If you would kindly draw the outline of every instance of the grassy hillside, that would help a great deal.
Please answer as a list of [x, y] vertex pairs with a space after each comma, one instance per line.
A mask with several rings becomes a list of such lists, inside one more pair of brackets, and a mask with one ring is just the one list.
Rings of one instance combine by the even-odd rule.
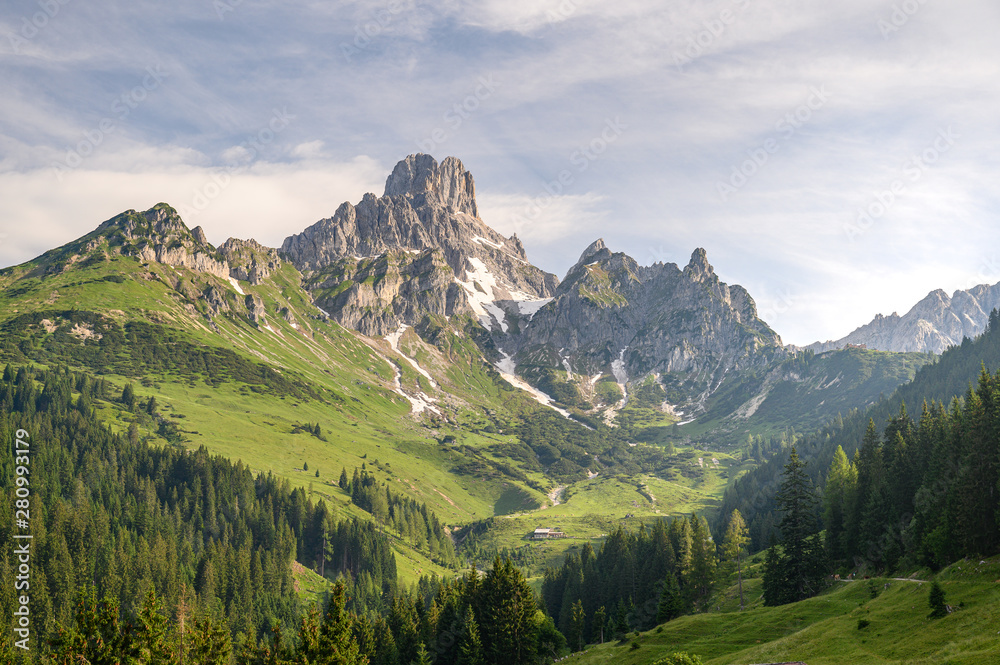
[[[765, 608], [759, 605], [759, 579], [744, 585], [752, 604], [743, 612], [734, 611], [731, 599], [725, 611], [682, 617], [626, 641], [594, 646], [563, 661], [573, 665], [594, 665], [608, 663], [619, 665], [644, 665], [677, 651], [700, 655], [707, 665], [736, 665], [754, 663], [802, 661], [810, 665], [877, 664], [888, 665], [973, 664], [1000, 663], [1000, 558], [961, 562], [944, 570], [936, 576], [955, 611], [941, 619], [928, 619], [929, 582], [887, 579], [836, 583], [819, 597], [779, 607]], [[869, 622], [859, 629], [859, 621]]]

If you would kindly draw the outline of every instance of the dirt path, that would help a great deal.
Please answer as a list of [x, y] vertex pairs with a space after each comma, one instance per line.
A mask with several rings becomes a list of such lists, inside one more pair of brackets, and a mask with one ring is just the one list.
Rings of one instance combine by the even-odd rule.
[[551, 491], [548, 495], [553, 507], [562, 504], [562, 498], [566, 488], [566, 486], [558, 486]]

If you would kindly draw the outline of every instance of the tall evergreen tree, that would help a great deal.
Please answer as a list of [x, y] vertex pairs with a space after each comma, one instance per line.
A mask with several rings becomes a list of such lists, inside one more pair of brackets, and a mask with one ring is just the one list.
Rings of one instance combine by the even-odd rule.
[[776, 498], [783, 515], [780, 525], [783, 546], [780, 555], [769, 553], [764, 572], [765, 602], [772, 605], [806, 599], [820, 591], [825, 573], [825, 554], [819, 536], [815, 513], [817, 500], [812, 491], [811, 481], [805, 471], [805, 463], [799, 457], [793, 445], [786, 465], [780, 489]]
[[584, 645], [584, 636], [586, 617], [581, 599], [572, 604], [569, 630], [564, 634], [572, 651], [579, 651], [583, 649]]
[[323, 621], [318, 634], [318, 664], [339, 665], [364, 665], [366, 660], [362, 658], [358, 644], [354, 639], [352, 628], [352, 618], [346, 610], [346, 587], [341, 581], [333, 586]]
[[831, 465], [824, 493], [824, 524], [826, 528], [826, 544], [831, 559], [838, 561], [846, 559], [848, 551], [853, 551], [847, 535], [852, 531], [851, 521], [854, 516], [856, 508], [857, 472], [847, 457], [842, 447], [838, 445]]
[[474, 613], [471, 606], [467, 607], [462, 622], [462, 630], [458, 645], [458, 657], [455, 665], [483, 665], [484, 661], [483, 654], [483, 647]]
[[684, 602], [680, 588], [675, 575], [672, 573], [667, 575], [664, 581], [657, 613], [657, 623], [664, 623], [676, 618], [682, 614], [684, 609]]
[[730, 568], [735, 566], [738, 582], [740, 601], [740, 610], [744, 610], [744, 600], [742, 580], [742, 562], [744, 550], [749, 541], [748, 529], [742, 516], [738, 509], [734, 509], [730, 516], [722, 548], [724, 557]]
[[605, 606], [601, 605], [594, 613], [592, 622], [591, 641], [602, 644], [604, 643], [605, 631], [607, 619], [607, 614]]

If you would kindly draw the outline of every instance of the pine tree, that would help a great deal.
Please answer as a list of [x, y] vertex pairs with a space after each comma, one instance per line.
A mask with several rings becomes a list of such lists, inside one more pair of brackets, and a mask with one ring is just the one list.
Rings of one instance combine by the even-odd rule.
[[127, 383], [123, 390], [121, 397], [121, 401], [129, 410], [133, 410], [136, 403], [136, 398], [133, 386], [131, 383]]
[[929, 596], [929, 605], [932, 611], [928, 618], [939, 618], [947, 615], [948, 613], [944, 591], [937, 581], [938, 580], [934, 580], [931, 585]]
[[629, 632], [628, 611], [623, 599], [619, 599], [615, 612], [615, 620], [614, 629], [616, 635], [624, 635]]
[[134, 658], [140, 662], [150, 665], [168, 665], [173, 662], [173, 655], [167, 637], [168, 620], [162, 611], [162, 604], [151, 585], [142, 606], [139, 611], [134, 624], [131, 639], [131, 652]]
[[349, 483], [348, 478], [346, 472], [346, 468], [342, 468], [342, 471], [338, 482], [338, 486], [343, 490], [349, 492]]
[[364, 661], [360, 654], [359, 646], [353, 638], [352, 619], [346, 609], [346, 587], [342, 582], [338, 582], [332, 588], [326, 611], [318, 636], [318, 653], [322, 655], [318, 663], [333, 665], [363, 665]]
[[201, 665], [228, 665], [232, 651], [232, 644], [228, 627], [223, 623], [217, 625], [208, 617], [194, 619], [194, 628], [190, 631], [187, 652], [189, 662]]
[[592, 641], [602, 644], [604, 643], [605, 631], [607, 616], [606, 608], [602, 604], [594, 613], [592, 623], [592, 630], [591, 637]]
[[674, 574], [669, 573], [664, 580], [657, 613], [657, 623], [665, 623], [683, 614], [684, 602], [681, 591], [676, 578]]
[[848, 459], [842, 447], [838, 445], [831, 465], [824, 493], [824, 519], [827, 547], [831, 559], [838, 561], [846, 559], [852, 548], [848, 538], [852, 528], [851, 522], [856, 511], [857, 471]]
[[773, 560], [773, 548], [765, 565], [764, 575], [765, 599], [766, 604], [777, 604], [805, 599], [819, 592], [824, 575], [825, 555], [818, 533], [815, 514], [816, 498], [812, 491], [811, 482], [805, 471], [806, 464], [799, 457], [794, 445], [784, 468], [783, 479], [776, 499], [783, 515], [780, 525], [783, 546], [780, 558]]
[[747, 527], [739, 510], [734, 509], [730, 515], [729, 521], [722, 548], [725, 559], [731, 566], [735, 564], [738, 580], [740, 600], [740, 610], [744, 610], [744, 600], [742, 580], [742, 565], [743, 551], [749, 540]]
[[784, 560], [779, 551], [779, 547], [772, 534], [765, 557], [762, 579], [762, 591], [764, 606], [776, 606], [790, 602], [788, 591], [789, 586], [787, 582], [784, 566]]
[[717, 562], [716, 551], [707, 522], [704, 518], [692, 515], [690, 519], [692, 544], [691, 555], [691, 565], [689, 577], [691, 588], [692, 598], [704, 602], [710, 594], [715, 579]]
[[468, 606], [462, 621], [462, 627], [458, 645], [458, 656], [455, 665], [484, 665], [483, 648], [473, 609]]
[[480, 589], [477, 616], [481, 617], [479, 625], [487, 663], [529, 663], [533, 658], [537, 640], [537, 633], [535, 621], [536, 606], [533, 591], [510, 559], [501, 559], [498, 555], [494, 560], [493, 567], [482, 581]]
[[432, 662], [423, 642], [420, 642], [417, 649], [417, 655], [416, 659], [410, 665], [432, 665]]
[[579, 651], [583, 649], [584, 645], [584, 635], [586, 616], [582, 601], [578, 599], [572, 606], [569, 624], [569, 629], [565, 635], [568, 643], [572, 651]]

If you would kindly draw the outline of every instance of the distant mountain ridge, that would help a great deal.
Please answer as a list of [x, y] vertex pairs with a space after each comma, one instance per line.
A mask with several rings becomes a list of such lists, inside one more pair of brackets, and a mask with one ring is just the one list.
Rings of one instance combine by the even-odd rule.
[[1000, 306], [1000, 284], [990, 285], [979, 285], [967, 290], [958, 290], [950, 297], [941, 289], [934, 290], [901, 317], [896, 313], [886, 316], [879, 314], [869, 323], [860, 327], [839, 340], [813, 343], [805, 348], [818, 352], [842, 348], [848, 345], [862, 345], [870, 349], [899, 352], [928, 352], [939, 354], [951, 346], [961, 344], [964, 338], [973, 338], [985, 331], [990, 312]]

